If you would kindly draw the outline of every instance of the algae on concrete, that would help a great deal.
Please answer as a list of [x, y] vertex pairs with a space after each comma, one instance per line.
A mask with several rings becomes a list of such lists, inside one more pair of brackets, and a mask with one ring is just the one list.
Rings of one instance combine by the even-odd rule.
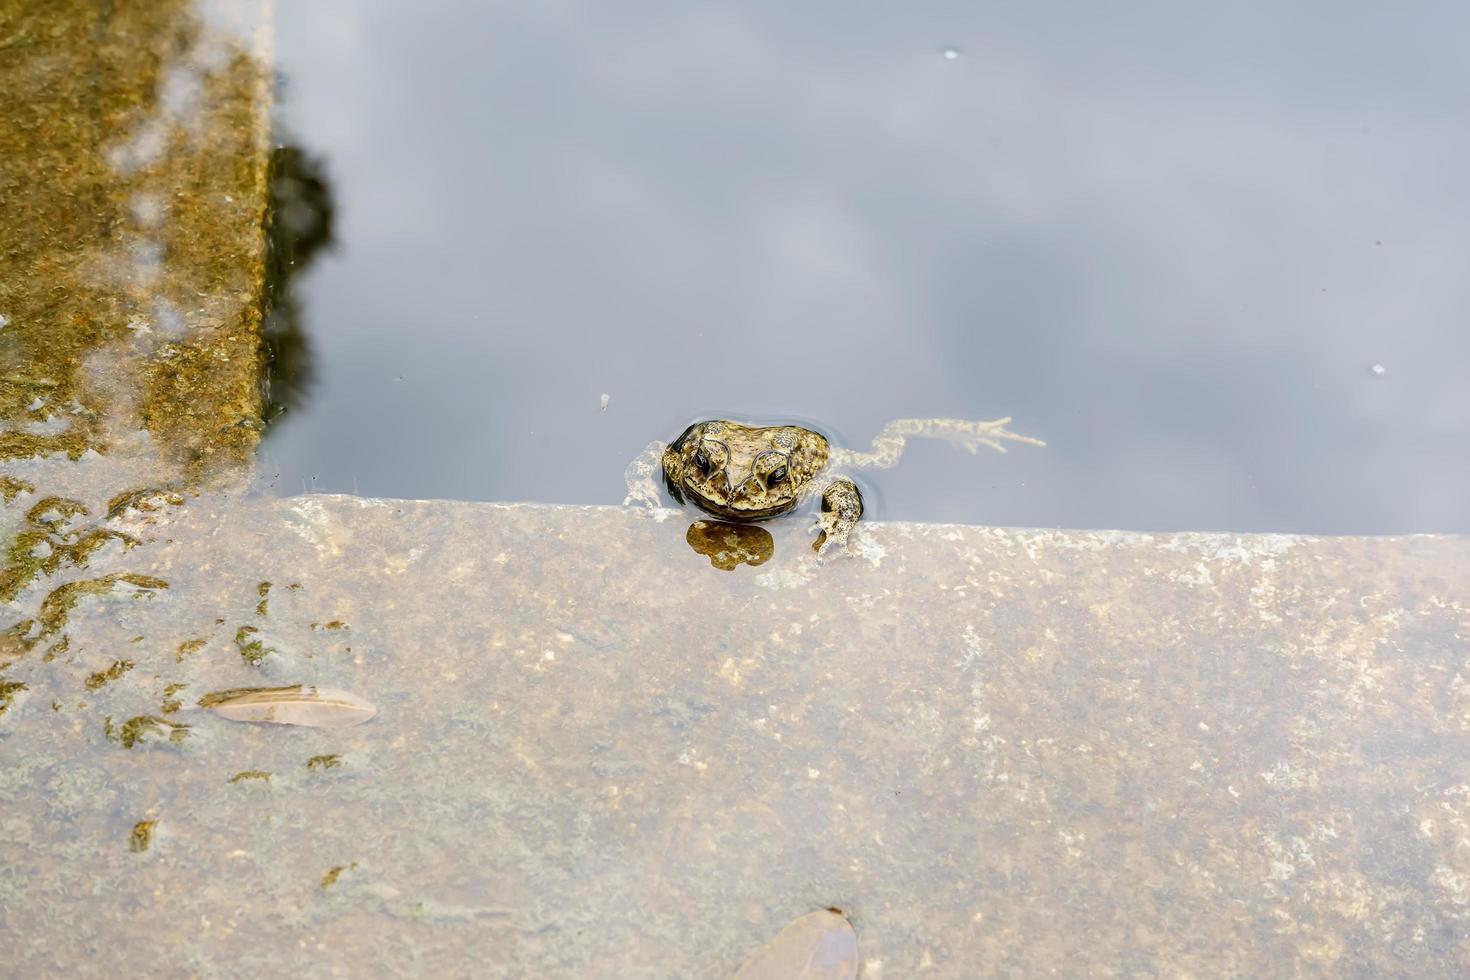
[[115, 452], [129, 447], [128, 427], [147, 430], [150, 450], [195, 479], [223, 466], [248, 465], [256, 440], [259, 399], [257, 385], [270, 70], [256, 44], [215, 31], [189, 0], [126, 0], [109, 4], [64, 0], [51, 3], [7, 3], [5, 55], [0, 61], [0, 195], [6, 202], [6, 220], [0, 227], [0, 313], [5, 323], [0, 339], [0, 460], [56, 453]]

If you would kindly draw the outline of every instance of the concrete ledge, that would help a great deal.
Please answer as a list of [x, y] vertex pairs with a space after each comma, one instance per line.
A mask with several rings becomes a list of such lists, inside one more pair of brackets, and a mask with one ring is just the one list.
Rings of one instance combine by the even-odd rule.
[[[0, 722], [3, 917], [0, 932], [16, 971], [82, 967], [100, 947], [120, 973], [518, 972], [533, 975], [721, 975], [803, 911], [838, 905], [857, 925], [866, 976], [1125, 973], [1454, 976], [1470, 965], [1470, 605], [1470, 541], [1456, 537], [1341, 539], [1203, 534], [1154, 535], [891, 524], [870, 526], [865, 558], [816, 564], [797, 524], [782, 525], [769, 563], [722, 573], [684, 545], [684, 524], [626, 510], [308, 497], [280, 500], [197, 499], [108, 521], [144, 544], [100, 549], [88, 568], [36, 586], [14, 604], [33, 617], [61, 580], [129, 573], [167, 581], [167, 589], [126, 586], [75, 602], [64, 625], [22, 651], [4, 676], [29, 688]], [[159, 713], [166, 696], [189, 703], [210, 689], [302, 682], [349, 689], [380, 706], [374, 722], [338, 733], [240, 725], [182, 710], [190, 737], [125, 750], [105, 737], [103, 720]], [[90, 692], [85, 681], [122, 657], [134, 666]], [[129, 850], [133, 826], [158, 821], [148, 851]], [[228, 781], [242, 771], [270, 772], [270, 780]], [[252, 666], [241, 642], [266, 650]]]

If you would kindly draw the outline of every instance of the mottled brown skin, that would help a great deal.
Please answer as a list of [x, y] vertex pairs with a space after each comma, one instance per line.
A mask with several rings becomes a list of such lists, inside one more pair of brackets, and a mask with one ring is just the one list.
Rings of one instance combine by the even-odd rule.
[[725, 420], [710, 420], [693, 424], [664, 451], [662, 464], [666, 485], [678, 503], [691, 503], [707, 512], [731, 521], [761, 521], [787, 513], [821, 487], [824, 504], [819, 518], [823, 531], [815, 546], [820, 550], [829, 536], [843, 542], [862, 514], [862, 495], [850, 480], [838, 479], [824, 485], [819, 479], [827, 469], [832, 447], [822, 434], [796, 425], [755, 427]]

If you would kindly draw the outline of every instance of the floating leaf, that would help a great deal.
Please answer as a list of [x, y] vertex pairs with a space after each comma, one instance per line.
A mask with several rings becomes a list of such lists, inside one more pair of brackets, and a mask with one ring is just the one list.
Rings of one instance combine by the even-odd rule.
[[375, 706], [350, 692], [311, 686], [294, 685], [290, 687], [233, 689], [205, 695], [197, 704], [229, 720], [294, 725], [322, 728], [348, 727], [368, 721], [378, 712]]
[[844, 915], [832, 910], [819, 910], [794, 920], [760, 951], [743, 965], [736, 974], [736, 980], [852, 980], [857, 977], [858, 963], [857, 940], [855, 931]]

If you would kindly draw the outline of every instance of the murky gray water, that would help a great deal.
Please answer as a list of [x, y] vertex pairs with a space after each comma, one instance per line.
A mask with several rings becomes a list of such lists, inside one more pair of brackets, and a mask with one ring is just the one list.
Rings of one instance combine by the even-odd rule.
[[267, 475], [283, 493], [310, 488], [410, 497], [587, 502], [620, 501], [622, 467], [642, 446], [710, 413], [811, 418], [858, 444], [894, 417], [1009, 415], [1051, 448], [976, 458], [922, 445], [882, 479], [883, 517], [1010, 524], [1373, 533], [1470, 529], [1470, 329], [1470, 198], [1463, 94], [1470, 75], [1456, 42], [1470, 27], [1462, 5], [1425, 4], [1410, 18], [1370, 4], [1239, 4], [1215, 10], [1133, 2], [1093, 12], [1070, 5], [921, 3], [861, 10], [845, 4], [559, 5], [541, 8], [444, 2], [412, 13], [394, 3], [283, 5], [278, 22], [282, 134], [322, 159], [337, 206], [335, 243], [300, 280], [299, 300], [317, 380], [266, 440]]

